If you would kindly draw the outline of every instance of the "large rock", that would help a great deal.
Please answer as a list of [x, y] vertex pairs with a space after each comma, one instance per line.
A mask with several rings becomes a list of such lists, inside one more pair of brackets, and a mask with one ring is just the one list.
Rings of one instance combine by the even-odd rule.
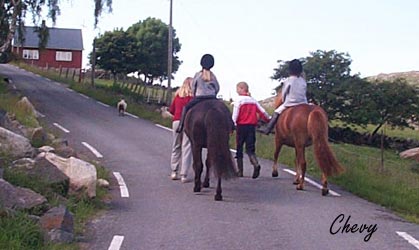
[[30, 129], [24, 126], [17, 121], [15, 115], [10, 113], [6, 113], [1, 115], [0, 116], [0, 127], [6, 128], [14, 133], [15, 133], [28, 138], [31, 132]]
[[34, 160], [29, 158], [23, 158], [13, 162], [13, 163], [9, 170], [10, 173], [19, 174], [25, 176], [29, 179], [37, 179], [38, 185], [42, 185], [43, 187], [47, 188], [55, 193], [65, 196], [67, 195], [69, 188], [69, 178], [61, 171], [54, 165], [44, 158], [42, 157], [38, 157]]
[[0, 127], [0, 153], [5, 154], [9, 156], [13, 159], [17, 159], [27, 157], [33, 157], [35, 151], [33, 147], [31, 145], [28, 139], [24, 137], [2, 127]]
[[37, 114], [36, 110], [32, 104], [27, 97], [22, 97], [21, 100], [16, 103], [17, 107], [24, 111], [28, 114], [30, 114], [34, 116]]
[[419, 161], [419, 147], [415, 148], [413, 148], [402, 152], [400, 153], [400, 157], [405, 158], [411, 158], [417, 161], [418, 163]]
[[85, 188], [89, 197], [96, 197], [96, 190], [97, 172], [95, 166], [89, 163], [74, 157], [66, 158], [61, 157], [53, 153], [42, 153], [37, 157], [43, 157], [53, 164], [65, 174], [70, 180], [70, 192], [76, 192], [84, 188]]
[[0, 179], [0, 203], [3, 207], [8, 209], [25, 210], [30, 210], [34, 208], [43, 206], [47, 204], [47, 199], [41, 195], [31, 190], [26, 188], [16, 187], [11, 184], [3, 179]]
[[73, 216], [67, 208], [62, 206], [52, 208], [48, 211], [41, 217], [39, 222], [47, 240], [56, 243], [71, 243], [74, 238], [74, 223]]
[[39, 147], [40, 146], [45, 145], [47, 140], [47, 134], [43, 128], [44, 127], [38, 127], [33, 129], [31, 134], [30, 137], [31, 144]]

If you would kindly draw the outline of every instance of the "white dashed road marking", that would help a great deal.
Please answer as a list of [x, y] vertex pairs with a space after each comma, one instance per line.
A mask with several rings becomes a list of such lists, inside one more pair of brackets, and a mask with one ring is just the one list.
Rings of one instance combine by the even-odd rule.
[[82, 144], [86, 147], [98, 158], [103, 158], [103, 155], [99, 153], [96, 149], [87, 143], [86, 142], [82, 142]]
[[87, 99], [91, 99], [89, 97], [81, 93], [79, 93], [79, 95]]
[[164, 126], [160, 125], [161, 124], [156, 124], [157, 127], [167, 130], [172, 132], [173, 130]]
[[124, 236], [117, 235], [116, 234], [113, 238], [111, 243], [108, 249], [109, 250], [119, 250], [121, 246], [124, 239]]
[[405, 239], [407, 241], [412, 245], [418, 249], [419, 249], [419, 241], [414, 238], [410, 235], [405, 232], [401, 232], [397, 231], [396, 233], [401, 237]]
[[106, 104], [99, 101], [96, 102], [101, 105], [106, 107], [110, 107], [110, 106]]
[[71, 132], [57, 123], [54, 123], [52, 124], [61, 130], [66, 133], [70, 133]]
[[114, 175], [118, 182], [120, 189], [121, 197], [129, 197], [129, 194], [128, 189], [121, 174], [118, 172], [113, 172]]
[[134, 118], [139, 118], [139, 117], [130, 113], [126, 112], [125, 114]]

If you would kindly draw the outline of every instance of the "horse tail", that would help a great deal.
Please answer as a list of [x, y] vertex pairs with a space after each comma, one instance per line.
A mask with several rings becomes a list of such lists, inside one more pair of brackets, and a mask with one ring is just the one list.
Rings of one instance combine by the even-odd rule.
[[328, 121], [326, 113], [320, 108], [317, 107], [309, 114], [307, 127], [308, 131], [312, 138], [315, 158], [322, 172], [326, 174], [326, 176], [338, 175], [344, 171], [344, 169], [337, 160], [328, 143]]
[[[208, 117], [207, 128], [207, 147], [207, 159], [209, 159], [209, 163], [216, 177], [220, 177], [225, 179], [229, 179], [238, 175], [236, 170], [235, 162], [230, 151], [229, 140], [231, 130], [232, 126], [231, 122], [231, 117], [227, 115], [225, 117], [224, 115], [220, 117], [218, 113], [217, 117], [211, 116]], [[214, 114], [219, 111], [214, 110], [209, 112], [210, 113], [214, 112]]]

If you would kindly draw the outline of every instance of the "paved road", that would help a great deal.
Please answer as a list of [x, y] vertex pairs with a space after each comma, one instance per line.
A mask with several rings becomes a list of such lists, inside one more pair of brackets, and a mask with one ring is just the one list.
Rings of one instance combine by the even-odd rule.
[[[44, 119], [51, 128], [60, 131], [73, 147], [99, 161], [113, 172], [119, 172], [127, 187], [123, 194], [117, 184], [111, 191], [113, 198], [110, 210], [92, 222], [89, 237], [89, 249], [199, 249], [203, 250], [260, 249], [266, 250], [277, 249], [419, 249], [419, 225], [406, 222], [386, 209], [359, 198], [333, 185], [330, 187], [341, 196], [330, 195], [322, 198], [319, 189], [308, 183], [305, 191], [297, 191], [292, 184], [292, 176], [283, 170], [280, 178], [270, 178], [272, 161], [261, 160], [262, 168], [261, 177], [255, 180], [251, 179], [251, 165], [246, 162], [244, 175], [247, 177], [223, 183], [224, 202], [214, 202], [215, 188], [205, 189], [201, 194], [193, 194], [193, 183], [184, 184], [169, 179], [169, 167], [171, 144], [171, 132], [148, 121], [129, 116], [118, 117], [115, 107], [107, 107], [91, 99], [69, 90], [63, 85], [43, 78], [10, 65], [2, 64], [0, 68], [0, 74], [8, 76], [16, 87], [25, 93], [41, 113], [45, 115]], [[96, 154], [83, 145], [83, 141], [98, 151]], [[342, 230], [346, 224], [348, 230]], [[61, 127], [53, 126], [54, 122]], [[352, 228], [354, 232], [347, 232]]]

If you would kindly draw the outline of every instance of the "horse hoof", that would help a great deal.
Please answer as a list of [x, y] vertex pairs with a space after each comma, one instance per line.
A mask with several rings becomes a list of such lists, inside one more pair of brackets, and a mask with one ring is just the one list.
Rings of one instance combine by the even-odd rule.
[[325, 196], [329, 194], [329, 189], [322, 189], [322, 196]]
[[279, 175], [278, 171], [277, 170], [273, 170], [275, 171], [272, 171], [272, 177], [278, 177]]
[[214, 198], [216, 202], [217, 201], [222, 201], [222, 199], [223, 199], [221, 194], [216, 194]]
[[296, 189], [299, 190], [303, 190], [303, 186], [299, 185], [297, 185]]
[[196, 192], [200, 192], [201, 190], [201, 188], [199, 187], [194, 187], [194, 190], [192, 191]]
[[295, 181], [294, 180], [293, 185], [298, 185], [299, 183], [299, 181]]
[[210, 186], [209, 182], [204, 182], [203, 185], [204, 188], [209, 188]]

